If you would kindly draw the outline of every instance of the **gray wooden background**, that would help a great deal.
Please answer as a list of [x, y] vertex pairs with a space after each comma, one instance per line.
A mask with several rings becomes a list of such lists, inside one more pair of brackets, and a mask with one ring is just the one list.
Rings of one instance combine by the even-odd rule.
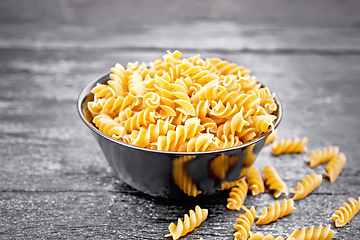
[[[271, 0], [236, 1], [144, 0], [127, 1], [63, 0], [0, 0], [0, 239], [164, 239], [169, 223], [180, 218], [197, 204], [210, 210], [208, 218], [200, 227], [182, 239], [232, 239], [233, 227], [239, 212], [226, 210], [227, 192], [204, 199], [195, 199], [191, 202], [181, 202], [147, 196], [127, 186], [115, 177], [95, 141], [76, 114], [76, 98], [85, 85], [117, 63], [140, 61], [148, 62], [162, 57], [169, 50], [179, 49], [186, 58], [200, 53], [202, 57], [220, 57], [247, 67], [259, 80], [277, 93], [284, 106], [284, 117], [279, 129], [279, 138], [309, 137], [309, 151], [328, 146], [337, 146], [347, 155], [348, 162], [338, 180], [332, 184], [326, 180], [308, 197], [295, 203], [296, 210], [287, 217], [267, 226], [254, 226], [252, 230], [283, 236], [297, 228], [331, 224], [331, 228], [336, 232], [335, 239], [358, 239], [360, 234], [360, 214], [342, 229], [336, 229], [330, 216], [349, 197], [360, 197], [360, 124], [360, 2], [355, 0], [299, 1]], [[324, 165], [311, 169], [302, 159], [310, 154], [271, 156], [271, 149], [266, 147], [254, 164], [260, 168], [267, 164], [274, 165], [289, 187], [296, 187], [296, 183], [313, 171], [321, 173]], [[255, 197], [248, 196], [245, 206], [255, 205], [260, 213], [263, 207], [276, 202], [268, 193]]]

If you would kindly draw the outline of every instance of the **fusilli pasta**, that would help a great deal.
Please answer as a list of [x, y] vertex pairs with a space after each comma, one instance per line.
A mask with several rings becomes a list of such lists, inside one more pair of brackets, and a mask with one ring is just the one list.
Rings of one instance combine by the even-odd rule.
[[[281, 236], [279, 236], [275, 238], [273, 235], [269, 234], [265, 236], [262, 232], [258, 232], [256, 233], [249, 238], [249, 240], [286, 240]], [[290, 238], [287, 239], [291, 240]]]
[[[257, 82], [256, 78], [249, 75], [250, 71], [243, 67], [217, 58], [202, 60], [199, 55], [189, 58], [181, 58], [182, 54], [178, 51], [168, 52], [164, 57], [153, 62], [148, 66], [144, 63], [128, 63], [126, 68], [117, 63], [111, 70], [110, 79], [105, 83], [98, 84], [92, 89], [93, 101], [88, 101], [87, 106], [93, 118], [94, 125], [101, 131], [105, 130], [104, 134], [126, 143], [141, 147], [165, 151], [181, 151], [194, 152], [214, 150], [238, 146], [261, 136], [270, 129], [274, 129], [274, 123], [277, 117], [273, 114], [277, 109], [277, 105], [274, 99], [275, 94], [270, 92], [268, 88], [262, 86]], [[110, 134], [108, 130], [115, 126], [116, 134]], [[104, 123], [99, 128], [99, 120]], [[102, 126], [107, 125], [111, 122], [107, 129]], [[158, 129], [160, 124], [165, 129]], [[151, 133], [156, 130], [155, 135]], [[95, 118], [100, 115], [104, 116]]]
[[248, 186], [249, 190], [251, 191], [253, 196], [255, 196], [265, 191], [264, 183], [259, 171], [256, 166], [252, 166], [249, 168], [249, 172], [247, 176], [246, 175], [246, 179]]
[[335, 212], [332, 216], [332, 218], [335, 222], [335, 226], [338, 227], [342, 227], [346, 225], [359, 211], [360, 207], [360, 196], [357, 201], [352, 197], [351, 197], [347, 199], [350, 203], [351, 204], [346, 203], [342, 204], [345, 206], [342, 206], [337, 210]]
[[296, 190], [292, 188], [290, 188], [290, 192], [294, 194], [294, 195], [292, 198], [292, 199], [297, 200], [305, 198], [308, 195], [314, 190], [318, 187], [319, 187], [322, 182], [322, 175], [318, 174], [317, 174], [313, 172], [311, 175], [306, 175], [306, 177], [302, 179], [302, 183], [300, 182], [297, 183], [297, 185], [298, 189]]
[[282, 139], [281, 142], [274, 142], [271, 147], [273, 151], [273, 155], [277, 156], [278, 155], [286, 153], [300, 153], [308, 151], [306, 145], [308, 140], [307, 138], [303, 138], [301, 141], [299, 138], [295, 138], [294, 140], [290, 139]]
[[233, 235], [235, 240], [240, 239], [248, 239], [251, 233], [251, 227], [253, 226], [256, 214], [254, 205], [249, 209], [251, 210], [248, 209], [244, 206], [241, 207], [247, 212], [238, 217], [236, 220], [237, 224], [234, 225], [234, 227], [236, 231]]
[[328, 177], [331, 183], [335, 182], [343, 169], [346, 163], [346, 157], [343, 153], [339, 153], [339, 154], [334, 156], [329, 162], [326, 167], [326, 170], [323, 171], [325, 176]]
[[314, 151], [311, 152], [311, 154], [309, 158], [305, 158], [305, 160], [309, 162], [310, 167], [312, 167], [312, 168], [320, 164], [321, 164], [325, 163], [331, 160], [335, 155], [339, 154], [339, 148], [337, 147], [331, 147], [331, 146], [327, 148], [329, 149], [323, 148], [321, 151], [319, 148], [316, 152]]
[[173, 239], [174, 240], [179, 238], [194, 230], [197, 227], [206, 219], [208, 214], [208, 210], [206, 209], [202, 209], [198, 206], [195, 207], [195, 212], [192, 210], [189, 211], [189, 215], [187, 214], [184, 215], [184, 220], [182, 221], [179, 217], [178, 222], [177, 226], [173, 222], [168, 226], [170, 233], [165, 235], [165, 237], [172, 237]]
[[289, 194], [288, 189], [285, 183], [273, 167], [269, 165], [266, 165], [262, 171], [260, 172], [266, 175], [264, 175], [265, 184], [268, 185], [270, 190], [275, 190], [274, 195], [275, 198], [277, 198], [282, 194], [280, 193], [284, 193], [287, 195]]
[[229, 193], [229, 197], [227, 200], [227, 208], [233, 210], [240, 210], [240, 209], [244, 202], [247, 195], [248, 189], [247, 183], [246, 182], [244, 178], [242, 178], [240, 182], [235, 184], [237, 185], [231, 188], [231, 192]]
[[298, 229], [294, 230], [292, 234], [287, 234], [288, 238], [288, 239], [299, 240], [329, 240], [333, 238], [335, 234], [335, 232], [330, 229], [330, 225], [327, 225], [326, 229], [325, 227], [324, 229], [322, 225], [320, 225], [317, 230], [313, 225], [308, 231], [305, 227], [301, 230], [301, 233]]
[[275, 208], [271, 203], [269, 210], [269, 212], [265, 207], [262, 214], [258, 216], [258, 219], [256, 223], [257, 225], [261, 225], [268, 224], [277, 220], [278, 219], [290, 214], [293, 210], [295, 210], [292, 199], [286, 200], [284, 197], [281, 207], [278, 201], [276, 201], [275, 206]]

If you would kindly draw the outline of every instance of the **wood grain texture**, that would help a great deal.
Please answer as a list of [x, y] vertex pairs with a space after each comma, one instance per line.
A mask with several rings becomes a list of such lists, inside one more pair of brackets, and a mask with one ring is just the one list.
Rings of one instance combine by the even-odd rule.
[[[212, 11], [216, 7], [213, 2], [198, 17], [191, 19], [191, 24], [183, 19], [175, 10], [178, 6], [173, 2], [168, 13], [176, 13], [173, 21], [168, 25], [153, 20], [144, 24], [144, 20], [132, 24], [104, 27], [110, 16], [97, 25], [88, 17], [97, 9], [106, 12], [107, 8], [91, 1], [73, 2], [70, 9], [65, 1], [41, 5], [42, 1], [32, 0], [35, 5], [26, 15], [23, 5], [16, 17], [14, 13], [15, 2], [1, 1], [0, 29], [0, 239], [164, 239], [169, 223], [176, 221], [196, 205], [209, 209], [209, 217], [199, 228], [182, 239], [232, 239], [233, 227], [240, 212], [226, 210], [227, 191], [207, 198], [197, 198], [189, 202], [155, 198], [142, 194], [123, 183], [115, 177], [90, 132], [81, 122], [76, 111], [76, 100], [81, 89], [90, 81], [105, 72], [117, 62], [124, 64], [135, 61], [148, 62], [163, 56], [167, 49], [183, 51], [185, 57], [200, 53], [202, 57], [218, 57], [246, 66], [258, 79], [278, 95], [284, 107], [284, 116], [279, 128], [278, 138], [308, 137], [309, 152], [303, 154], [272, 156], [270, 146], [265, 147], [254, 164], [261, 169], [266, 164], [273, 165], [289, 187], [296, 187], [296, 183], [313, 171], [320, 174], [326, 166], [322, 165], [311, 169], [303, 160], [313, 150], [324, 147], [337, 146], [346, 154], [348, 162], [337, 181], [333, 184], [324, 179], [322, 185], [306, 198], [295, 202], [296, 211], [270, 225], [254, 226], [252, 230], [283, 236], [297, 228], [331, 224], [331, 228], [336, 232], [335, 239], [356, 239], [359, 235], [360, 215], [355, 216], [347, 226], [336, 230], [330, 215], [350, 197], [358, 197], [360, 192], [360, 153], [358, 146], [360, 139], [359, 123], [360, 81], [360, 45], [356, 4], [352, 1], [342, 5], [337, 0], [326, 3], [303, 4], [302, 9], [329, 10], [323, 20], [312, 11], [305, 16], [294, 15], [301, 20], [285, 21], [292, 12], [299, 12], [286, 5], [290, 10], [271, 21], [266, 22], [266, 5], [257, 8], [263, 15], [244, 20], [250, 13], [240, 16], [230, 13], [224, 17], [219, 16], [235, 2], [227, 2], [220, 12]], [[244, 205], [248, 207], [255, 206], [258, 212], [276, 200], [266, 192], [255, 197], [247, 196]], [[64, 4], [57, 15], [51, 11], [40, 17], [35, 14], [55, 6], [54, 4]], [[79, 12], [80, 16], [66, 17], [73, 8]], [[86, 9], [79, 9], [84, 4], [88, 4]]]

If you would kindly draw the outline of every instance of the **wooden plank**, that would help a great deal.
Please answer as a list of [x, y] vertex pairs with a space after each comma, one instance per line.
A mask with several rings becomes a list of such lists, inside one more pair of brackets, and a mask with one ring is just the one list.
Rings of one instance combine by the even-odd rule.
[[215, 0], [200, 0], [195, 3], [189, 0], [177, 1], [169, 1], [157, 0], [149, 2], [145, 0], [125, 1], [108, 0], [100, 2], [95, 0], [73, 1], [60, 0], [56, 1], [29, 0], [25, 2], [18, 0], [1, 0], [0, 5], [0, 20], [6, 22], [28, 22], [53, 24], [64, 23], [72, 25], [78, 24], [103, 27], [108, 25], [116, 30], [126, 28], [131, 24], [141, 25], [145, 22], [152, 24], [165, 24], [177, 22], [190, 22], [199, 20], [214, 21], [224, 20], [243, 25], [274, 25], [297, 26], [332, 26], [341, 27], [359, 24], [360, 9], [357, 0], [339, 1], [335, 0], [317, 1], [306, 0], [302, 1], [269, 0], [265, 1], [259, 0], [248, 1], [228, 0], [219, 2]]
[[267, 55], [272, 54], [340, 55], [360, 54], [359, 32], [356, 27], [344, 27], [340, 28], [332, 27], [323, 28], [315, 27], [302, 28], [267, 26], [253, 26], [241, 25], [230, 22], [209, 22], [199, 21], [191, 24], [183, 23], [176, 23], [169, 25], [153, 25], [145, 24], [139, 27], [132, 25], [130, 29], [115, 31], [110, 27], [98, 28], [93, 26], [65, 25], [50, 26], [27, 23], [21, 24], [0, 24], [0, 49], [38, 50], [36, 51], [52, 50], [99, 52], [114, 52], [125, 51], [150, 53], [158, 51], [163, 52], [176, 49], [190, 53], [235, 54], [250, 53]]

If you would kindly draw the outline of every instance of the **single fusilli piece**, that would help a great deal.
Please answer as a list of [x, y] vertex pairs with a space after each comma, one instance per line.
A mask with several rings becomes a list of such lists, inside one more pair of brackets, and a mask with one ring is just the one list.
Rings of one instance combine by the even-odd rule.
[[240, 183], [236, 183], [236, 186], [232, 188], [230, 194], [229, 192], [229, 197], [227, 200], [227, 208], [233, 210], [240, 210], [240, 209], [244, 202], [247, 195], [248, 189], [247, 183], [246, 182], [244, 178], [242, 179], [241, 179]]
[[273, 155], [277, 156], [278, 155], [286, 153], [300, 153], [308, 151], [306, 145], [308, 140], [307, 138], [303, 138], [301, 141], [299, 138], [295, 138], [294, 140], [290, 139], [282, 139], [281, 142], [274, 142], [271, 147], [273, 151]]
[[335, 156], [339, 154], [339, 148], [337, 147], [331, 147], [331, 145], [328, 149], [324, 148], [322, 150], [318, 149], [315, 153], [315, 151], [312, 151], [310, 156], [309, 158], [305, 158], [305, 160], [309, 162], [309, 166], [312, 168], [320, 164], [322, 164], [328, 162]]
[[170, 233], [165, 235], [165, 237], [172, 237], [173, 239], [174, 240], [179, 238], [194, 230], [197, 227], [206, 219], [208, 214], [208, 210], [206, 209], [202, 209], [197, 205], [195, 208], [195, 212], [192, 210], [189, 211], [189, 215], [187, 214], [184, 215], [184, 221], [182, 221], [179, 217], [178, 222], [177, 226], [172, 221], [169, 226], [168, 228], [170, 232]]
[[296, 190], [292, 188], [290, 188], [290, 192], [294, 194], [295, 194], [292, 198], [293, 200], [297, 200], [305, 198], [308, 195], [314, 190], [318, 187], [319, 187], [322, 182], [322, 175], [318, 174], [317, 174], [313, 172], [311, 175], [306, 175], [306, 177], [302, 179], [302, 183], [300, 182], [297, 183], [297, 185], [298, 189]]
[[338, 227], [342, 227], [348, 223], [359, 211], [360, 207], [360, 196], [357, 201], [352, 197], [351, 197], [347, 199], [351, 204], [346, 203], [342, 204], [344, 205], [344, 207], [342, 206], [337, 210], [335, 212], [332, 216], [332, 218], [335, 222], [335, 226]]
[[253, 226], [256, 214], [254, 205], [249, 209], [251, 210], [248, 209], [244, 206], [242, 206], [242, 210], [243, 208], [246, 212], [238, 217], [236, 220], [237, 224], [234, 225], [234, 227], [236, 231], [233, 235], [236, 240], [248, 239], [251, 233], [251, 227]]
[[253, 166], [251, 166], [249, 170], [249, 172], [247, 176], [246, 175], [246, 179], [248, 186], [249, 190], [251, 191], [253, 196], [255, 196], [263, 192], [264, 192], [265, 189], [263, 180], [257, 167]]
[[282, 194], [280, 193], [284, 193], [287, 195], [289, 194], [288, 189], [285, 183], [273, 167], [269, 165], [266, 165], [264, 169], [260, 172], [266, 175], [263, 177], [265, 181], [265, 184], [268, 185], [270, 190], [275, 190], [274, 195], [275, 198], [277, 198]]
[[331, 183], [335, 182], [343, 169], [346, 163], [346, 157], [343, 153], [339, 153], [339, 154], [334, 156], [327, 165], [326, 168], [326, 170], [324, 170], [324, 175], [328, 177]]
[[281, 207], [279, 202], [277, 201], [276, 200], [275, 207], [271, 204], [269, 210], [269, 212], [265, 207], [262, 214], [258, 216], [258, 219], [256, 223], [258, 225], [262, 225], [270, 223], [275, 221], [278, 219], [290, 214], [293, 210], [295, 210], [294, 206], [293, 201], [292, 199], [286, 200], [284, 197]]
[[329, 225], [325, 228], [324, 229], [322, 225], [320, 225], [317, 230], [313, 225], [308, 231], [305, 227], [301, 230], [301, 232], [297, 229], [291, 234], [287, 234], [288, 238], [286, 239], [301, 240], [329, 240], [333, 238], [335, 234], [335, 232], [330, 229], [330, 225]]
[[[262, 232], [258, 232], [256, 233], [249, 238], [249, 240], [286, 240], [281, 236], [279, 236], [275, 238], [273, 235], [269, 234], [265, 236]], [[287, 238], [290, 240], [292, 239]]]

